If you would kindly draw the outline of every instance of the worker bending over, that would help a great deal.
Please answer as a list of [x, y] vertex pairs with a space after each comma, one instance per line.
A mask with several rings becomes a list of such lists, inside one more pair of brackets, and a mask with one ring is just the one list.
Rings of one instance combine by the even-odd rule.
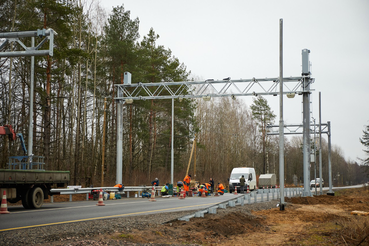
[[180, 192], [180, 188], [181, 190], [183, 186], [183, 182], [182, 181], [178, 181], [177, 184], [176, 190], [178, 194]]
[[205, 183], [205, 186], [207, 190], [207, 195], [210, 195], [211, 189], [211, 184], [209, 183]]
[[198, 195], [201, 196], [203, 192], [204, 192], [206, 196], [208, 195], [208, 191], [205, 184], [203, 184], [199, 186], [199, 190], [197, 191], [199, 191]]
[[119, 192], [123, 191], [124, 187], [124, 185], [122, 184], [117, 184], [113, 187], [119, 188], [118, 189]]
[[223, 195], [224, 193], [224, 188], [223, 184], [219, 183], [218, 184], [218, 194]]
[[161, 190], [161, 195], [164, 196], [168, 195], [168, 190], [169, 190], [168, 186], [169, 184], [168, 183], [164, 185]]

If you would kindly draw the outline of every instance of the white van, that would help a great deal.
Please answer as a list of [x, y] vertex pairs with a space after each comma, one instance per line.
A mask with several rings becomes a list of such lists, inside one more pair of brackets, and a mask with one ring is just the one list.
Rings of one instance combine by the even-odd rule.
[[[240, 190], [240, 179], [244, 174], [245, 182], [250, 190], [255, 190], [257, 186], [256, 181], [256, 175], [255, 170], [254, 168], [246, 167], [236, 167], [238, 168], [233, 168], [229, 180], [229, 190], [231, 194], [235, 189], [235, 185], [237, 188], [238, 193]], [[245, 189], [246, 191], [246, 187], [245, 185]]]

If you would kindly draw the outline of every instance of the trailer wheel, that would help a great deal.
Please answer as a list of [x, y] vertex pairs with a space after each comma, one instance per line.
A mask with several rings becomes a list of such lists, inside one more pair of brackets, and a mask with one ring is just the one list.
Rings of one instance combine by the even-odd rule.
[[27, 191], [23, 193], [22, 194], [22, 204], [25, 209], [29, 209], [30, 208], [29, 201], [29, 197], [30, 189], [27, 189]]
[[36, 187], [32, 188], [29, 194], [29, 204], [30, 208], [34, 208], [38, 209], [39, 208], [43, 205], [44, 199], [44, 193], [41, 187]]

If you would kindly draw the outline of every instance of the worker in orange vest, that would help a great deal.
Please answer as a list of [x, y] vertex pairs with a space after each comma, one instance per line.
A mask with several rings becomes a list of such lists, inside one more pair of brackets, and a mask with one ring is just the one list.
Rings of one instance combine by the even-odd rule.
[[205, 183], [206, 189], [207, 190], [206, 195], [210, 195], [211, 185], [210, 183]]
[[183, 181], [184, 191], [185, 189], [186, 195], [188, 195], [189, 188], [191, 179], [191, 175], [186, 175]]
[[121, 192], [122, 190], [123, 192], [124, 186], [123, 184], [116, 184], [117, 185], [113, 186], [119, 189], [117, 190]]
[[223, 184], [219, 183], [218, 184], [218, 194], [223, 195], [224, 193], [224, 188]]

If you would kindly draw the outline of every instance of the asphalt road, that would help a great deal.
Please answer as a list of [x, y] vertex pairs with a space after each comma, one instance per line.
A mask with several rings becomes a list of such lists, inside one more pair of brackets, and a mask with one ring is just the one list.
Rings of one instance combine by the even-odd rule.
[[[24, 209], [23, 206], [8, 206], [9, 214], [0, 214], [0, 232], [28, 228], [85, 221], [103, 219], [149, 214], [162, 213], [169, 212], [198, 210], [207, 208], [244, 196], [226, 193], [222, 196], [209, 196], [205, 198], [199, 197], [187, 197], [184, 199], [179, 199], [176, 197], [166, 198], [156, 197], [156, 201], [152, 202], [146, 198], [126, 198], [115, 200], [108, 200], [104, 201], [105, 206], [97, 206], [98, 201], [94, 200], [75, 202], [45, 203], [41, 209]], [[256, 198], [256, 202], [260, 202], [267, 201], [268, 196], [270, 200], [277, 199], [277, 194], [270, 194], [259, 194]], [[332, 189], [347, 188], [353, 188], [362, 187], [362, 185], [356, 186], [336, 187]], [[285, 196], [294, 196], [286, 190]], [[250, 202], [255, 203], [255, 197], [251, 197]], [[328, 190], [328, 187], [324, 187], [323, 190]], [[311, 190], [312, 196], [315, 190]], [[249, 202], [245, 199], [245, 203]]]
[[21, 206], [8, 206], [9, 214], [0, 214], [0, 232], [5, 231], [36, 227], [75, 222], [102, 219], [115, 218], [119, 217], [179, 211], [204, 209], [237, 197], [235, 194], [225, 194], [222, 196], [210, 196], [205, 198], [199, 197], [187, 197], [184, 199], [178, 199], [177, 197], [167, 198], [156, 197], [156, 202], [151, 202], [146, 198], [126, 198], [115, 200], [108, 200], [104, 201], [105, 206], [97, 206], [98, 201], [94, 200], [75, 202], [47, 203], [43, 205], [41, 209], [25, 209]]

